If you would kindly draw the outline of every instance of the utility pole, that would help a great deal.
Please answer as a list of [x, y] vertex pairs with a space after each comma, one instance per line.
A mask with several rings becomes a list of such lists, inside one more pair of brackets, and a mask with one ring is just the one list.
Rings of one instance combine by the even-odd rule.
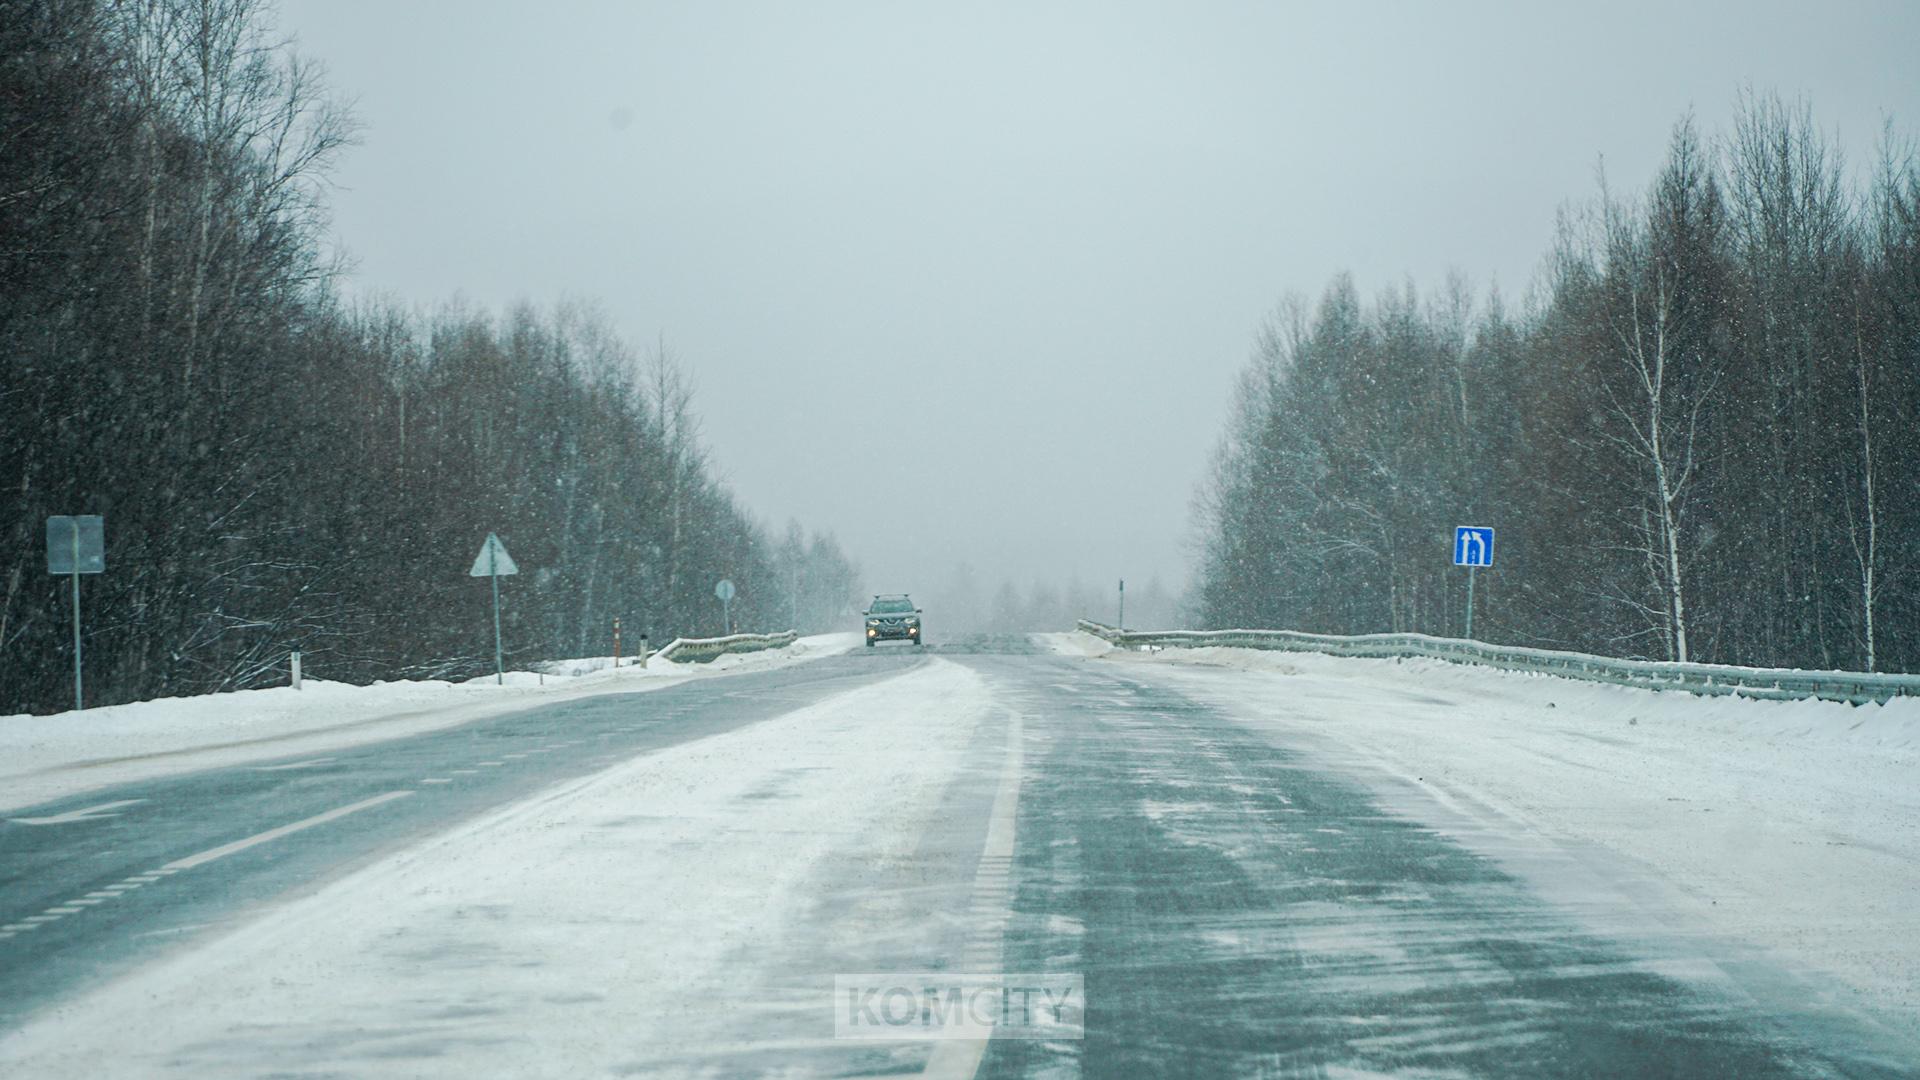
[[1120, 578], [1118, 588], [1118, 613], [1116, 629], [1124, 630], [1124, 609], [1125, 587], [1124, 578]]

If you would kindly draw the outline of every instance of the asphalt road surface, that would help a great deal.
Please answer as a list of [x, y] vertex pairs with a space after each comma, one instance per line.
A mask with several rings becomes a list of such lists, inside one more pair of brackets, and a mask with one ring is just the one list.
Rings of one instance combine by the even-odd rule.
[[[1919, 1076], [1906, 1039], [1705, 981], [1663, 974], [1629, 943], [1598, 938], [1492, 864], [1436, 832], [1382, 810], [1356, 779], [1318, 770], [1291, 749], [1125, 666], [1040, 653], [1018, 638], [863, 650], [771, 671], [578, 700], [352, 750], [134, 784], [11, 813], [0, 835], [0, 1031], [33, 1023], [160, 959], [218, 947], [222, 933], [479, 815], [630, 759], [756, 725], [847, 693], [950, 664], [967, 669], [990, 691], [995, 709], [955, 761], [911, 858], [882, 863], [849, 851], [829, 856], [807, 881], [816, 901], [857, 882], [860, 902], [814, 903], [776, 951], [791, 984], [848, 970], [1066, 972], [1085, 979], [1084, 1039], [870, 1047], [833, 1040], [829, 1010], [802, 1005], [731, 1022], [672, 1054], [610, 1059], [592, 1075], [930, 1075], [998, 1077], [1585, 1076]], [[316, 1050], [307, 1060], [268, 1060], [235, 1073], [371, 1074]], [[404, 1061], [395, 1075], [475, 1075], [472, 1060], [424, 1055]], [[901, 700], [897, 723], [913, 724], [915, 702]]]

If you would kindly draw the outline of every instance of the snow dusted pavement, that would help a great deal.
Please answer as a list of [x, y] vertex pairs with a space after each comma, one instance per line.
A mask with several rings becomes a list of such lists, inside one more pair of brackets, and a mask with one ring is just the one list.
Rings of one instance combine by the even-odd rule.
[[[834, 1044], [817, 1022], [830, 1002], [817, 977], [840, 931], [865, 942], [868, 916], [918, 921], [916, 906], [865, 895], [861, 884], [885, 881], [889, 866], [910, 860], [991, 713], [979, 676], [951, 663], [935, 661], [757, 724], [638, 758], [472, 821], [261, 917], [209, 947], [177, 955], [29, 1026], [0, 1051], [43, 1075], [98, 1075], [119, 1065], [142, 1075], [251, 1075], [319, 1061], [354, 1075], [573, 1076], [693, 1065], [756, 1033], [783, 1057]], [[108, 1040], [91, 1031], [101, 1015], [127, 1018]], [[873, 869], [865, 881], [839, 879], [855, 856]], [[968, 868], [962, 859], [951, 867], [963, 886]]]
[[[1608, 731], [1604, 759], [1569, 750], [1618, 702], [1567, 683], [1306, 658], [1115, 656], [1066, 640], [1067, 656], [993, 647], [860, 650], [789, 668], [571, 701], [341, 752], [324, 763], [254, 763], [98, 791], [0, 828], [0, 933], [0, 1074], [31, 1076], [1406, 1076], [1905, 1076], [1917, 1073], [1912, 1040], [1898, 1022], [1902, 942], [1881, 968], [1833, 960], [1913, 925], [1896, 895], [1913, 881], [1899, 840], [1873, 862], [1786, 846], [1740, 877], [1685, 830], [1683, 810], [1647, 820], [1668, 838], [1630, 846], [1627, 809], [1684, 796], [1758, 816], [1749, 837], [1817, 824], [1727, 793], [1796, 772], [1744, 744], [1737, 703], [1701, 703], [1707, 750], [1743, 780], [1715, 779], [1667, 722], [1696, 698], [1638, 702], [1639, 751]], [[1085, 978], [1085, 1038], [960, 1042], [836, 1040], [835, 978], [852, 972], [1049, 972]], [[1827, 823], [1850, 849], [1889, 839], [1867, 823], [1907, 811], [1865, 768], [1851, 818]], [[1860, 926], [1819, 925], [1802, 895], [1817, 872], [1862, 895], [1836, 909]], [[1733, 898], [1735, 882], [1751, 891], [1719, 925], [1699, 887]], [[1695, 849], [1696, 870], [1654, 857], [1658, 844]], [[1766, 716], [1767, 738], [1786, 740], [1805, 717]], [[1903, 729], [1883, 726], [1867, 738], [1896, 756]], [[1769, 873], [1791, 883], [1768, 898], [1758, 882]]]
[[1884, 706], [1705, 698], [1422, 661], [1390, 662], [1226, 649], [1112, 655], [1114, 663], [1213, 704], [1275, 740], [1308, 752], [1324, 766], [1367, 781], [1388, 807], [1443, 830], [1527, 877], [1544, 894], [1577, 907], [1600, 928], [1645, 939], [1677, 939], [1695, 948], [1714, 939], [1731, 966], [1772, 956], [1796, 974], [1789, 997], [1816, 987], [1820, 1001], [1884, 1014], [1894, 1026], [1920, 1029], [1920, 737], [1920, 701], [1896, 699]]

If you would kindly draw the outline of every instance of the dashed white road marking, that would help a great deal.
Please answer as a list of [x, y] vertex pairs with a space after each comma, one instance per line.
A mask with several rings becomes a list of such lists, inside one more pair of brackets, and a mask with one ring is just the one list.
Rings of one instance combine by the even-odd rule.
[[192, 924], [138, 933], [133, 936], [137, 938], [168, 936], [205, 928], [217, 924], [211, 923], [202, 923], [200, 924]]
[[473, 769], [457, 769], [451, 771], [453, 775], [473, 775], [477, 773], [477, 770]]
[[146, 801], [142, 799], [116, 801], [54, 815], [42, 817], [9, 818], [12, 823], [31, 826], [49, 826], [119, 816], [114, 812], [121, 808]]
[[437, 778], [432, 777], [428, 778], [423, 778], [420, 782], [426, 784], [447, 784], [452, 783], [451, 778]]
[[480, 767], [502, 767], [505, 763], [501, 761], [486, 761], [484, 762], [477, 762], [476, 765]]
[[412, 790], [400, 790], [386, 793], [332, 810], [168, 863], [164, 869], [179, 870], [190, 869], [264, 843], [380, 805], [411, 795]]
[[332, 757], [322, 757], [300, 761], [270, 766], [256, 767], [252, 771], [280, 771], [301, 769], [321, 766], [333, 763], [336, 759]]

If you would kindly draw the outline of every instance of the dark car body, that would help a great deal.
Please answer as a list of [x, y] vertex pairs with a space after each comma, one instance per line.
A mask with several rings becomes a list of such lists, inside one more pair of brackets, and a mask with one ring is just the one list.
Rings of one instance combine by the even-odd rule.
[[906, 594], [877, 595], [868, 610], [863, 613], [865, 643], [870, 647], [883, 640], [910, 640], [917, 646], [922, 644], [923, 629], [921, 619], [921, 612]]

